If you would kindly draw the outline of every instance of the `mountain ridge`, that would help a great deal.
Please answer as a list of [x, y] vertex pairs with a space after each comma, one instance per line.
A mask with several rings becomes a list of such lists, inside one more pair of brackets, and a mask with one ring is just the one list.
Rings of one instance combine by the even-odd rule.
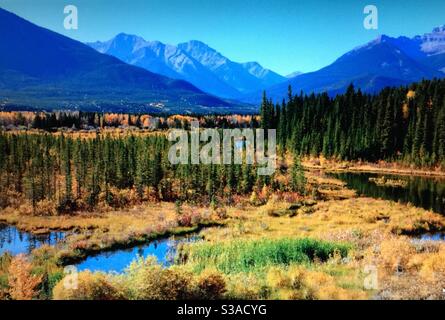
[[38, 26], [12, 13], [0, 8], [0, 98], [0, 104], [2, 108], [10, 106], [24, 106], [49, 109], [64, 108], [103, 111], [125, 110], [131, 112], [143, 110], [153, 112], [207, 112], [213, 108], [217, 112], [227, 112], [231, 110], [232, 104], [219, 98], [206, 94], [186, 81], [168, 78], [125, 63], [114, 57], [102, 54], [82, 43], [47, 29]]
[[[404, 36], [396, 37], [381, 35], [366, 44], [358, 46], [341, 56], [331, 64], [316, 71], [298, 75], [283, 83], [270, 87], [266, 91], [269, 97], [276, 101], [280, 101], [287, 96], [287, 89], [290, 84], [295, 92], [303, 91], [307, 94], [325, 92], [331, 95], [345, 92], [350, 83], [368, 93], [375, 93], [387, 86], [397, 86], [404, 85], [424, 79], [440, 78], [445, 77], [445, 26], [434, 28], [431, 33], [409, 38]], [[262, 92], [259, 91], [242, 97], [243, 102], [257, 103], [261, 102]]]
[[[259, 63], [254, 61], [242, 63], [234, 62], [206, 44], [198, 40], [193, 40], [175, 45], [165, 44], [159, 41], [148, 41], [136, 35], [129, 35], [120, 33], [108, 41], [87, 43], [91, 47], [100, 52], [114, 56], [127, 63], [141, 67], [147, 70], [167, 76], [188, 81], [203, 91], [222, 97], [232, 99], [238, 99], [246, 93], [262, 89], [286, 80], [286, 78], [268, 69], [262, 67]], [[123, 37], [131, 37], [131, 45], [126, 44], [119, 40]], [[163, 54], [166, 47], [170, 51], [169, 55]]]

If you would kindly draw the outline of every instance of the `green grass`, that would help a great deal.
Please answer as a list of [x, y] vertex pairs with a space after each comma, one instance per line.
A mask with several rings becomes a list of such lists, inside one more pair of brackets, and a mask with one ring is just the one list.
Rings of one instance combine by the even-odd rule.
[[286, 266], [292, 264], [308, 264], [317, 259], [321, 261], [325, 261], [337, 251], [342, 257], [346, 256], [350, 247], [349, 245], [322, 241], [307, 238], [299, 239], [286, 239], [273, 240], [263, 239], [264, 240], [234, 241], [219, 243], [199, 243], [185, 246], [180, 253], [179, 257], [187, 257], [187, 263], [191, 263], [197, 272], [201, 271], [206, 268], [211, 267], [215, 268], [224, 273], [254, 272], [263, 270], [268, 267], [277, 265]]

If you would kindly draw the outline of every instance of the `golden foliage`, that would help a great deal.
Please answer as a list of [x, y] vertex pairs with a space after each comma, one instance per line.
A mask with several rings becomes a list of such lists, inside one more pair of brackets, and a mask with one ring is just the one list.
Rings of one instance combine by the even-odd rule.
[[57, 211], [55, 202], [45, 199], [38, 202], [37, 202], [34, 214], [37, 216], [53, 216], [57, 215]]
[[408, 99], [412, 99], [415, 98], [416, 94], [416, 92], [412, 90], [410, 90], [406, 93], [408, 94], [406, 95]]
[[392, 273], [397, 271], [401, 271], [407, 269], [410, 257], [415, 254], [415, 248], [406, 241], [399, 239], [394, 240], [388, 240], [384, 241], [380, 244], [380, 248], [383, 266]]
[[429, 254], [423, 262], [420, 271], [420, 275], [425, 279], [432, 282], [437, 282], [441, 278], [445, 277], [445, 248], [443, 245], [441, 249], [438, 253]]
[[155, 259], [151, 257], [145, 259], [141, 258], [133, 262], [129, 267], [126, 284], [128, 286], [128, 290], [132, 299], [143, 300], [170, 300], [185, 299], [192, 295], [190, 291], [192, 275], [189, 273], [180, 269], [175, 268], [165, 269], [157, 263]]
[[343, 300], [356, 299], [367, 299], [367, 293], [361, 290], [348, 290], [343, 288], [337, 284], [334, 277], [323, 272], [310, 270], [302, 266], [292, 266], [287, 269], [277, 268], [271, 268], [267, 275], [267, 284], [270, 286], [275, 298], [296, 300], [297, 299]]
[[215, 300], [223, 298], [226, 292], [226, 283], [224, 277], [218, 272], [214, 270], [204, 270], [199, 276], [196, 280], [196, 298], [203, 299], [211, 300]]
[[405, 120], [409, 118], [409, 109], [408, 104], [404, 103], [402, 107], [402, 114], [404, 120], [405, 118]]
[[32, 274], [32, 267], [31, 263], [29, 263], [24, 255], [18, 255], [13, 258], [10, 264], [8, 271], [9, 293], [10, 297], [15, 300], [30, 300], [36, 297], [37, 293], [37, 287], [41, 282], [41, 277]]
[[121, 290], [119, 290], [117, 285], [113, 284], [110, 277], [101, 273], [92, 273], [88, 271], [78, 273], [77, 282], [77, 286], [66, 286], [63, 278], [53, 289], [53, 296], [55, 300], [121, 300], [125, 298]]

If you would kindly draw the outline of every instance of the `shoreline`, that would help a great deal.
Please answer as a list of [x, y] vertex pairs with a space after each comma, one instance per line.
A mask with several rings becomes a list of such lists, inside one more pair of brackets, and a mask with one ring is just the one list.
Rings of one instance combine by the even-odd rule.
[[[441, 178], [445, 178], [445, 171], [434, 170], [428, 169], [409, 169], [401, 167], [382, 167], [377, 164], [361, 164], [334, 162], [330, 162], [325, 165], [310, 163], [314, 161], [307, 160], [302, 162], [303, 167], [308, 170], [321, 170], [327, 172], [346, 172], [367, 173], [390, 174], [394, 175], [417, 176], [422, 177]], [[393, 166], [397, 166], [395, 163], [388, 164], [386, 165]]]
[[200, 223], [191, 227], [180, 227], [176, 229], [164, 231], [166, 232], [147, 235], [140, 238], [134, 238], [132, 241], [123, 243], [119, 242], [114, 242], [111, 246], [102, 248], [96, 249], [94, 247], [82, 250], [83, 251], [78, 250], [74, 255], [69, 255], [63, 256], [58, 258], [60, 266], [65, 266], [73, 264], [77, 264], [91, 257], [97, 256], [104, 253], [115, 251], [135, 248], [140, 245], [148, 244], [151, 242], [166, 239], [173, 236], [184, 236], [197, 233], [206, 228], [221, 226], [221, 223], [209, 222], [211, 223]]

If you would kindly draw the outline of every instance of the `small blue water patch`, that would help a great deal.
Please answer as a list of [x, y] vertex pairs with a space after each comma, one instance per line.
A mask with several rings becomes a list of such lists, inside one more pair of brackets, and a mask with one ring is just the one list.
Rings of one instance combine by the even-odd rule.
[[22, 254], [29, 254], [32, 250], [41, 246], [45, 244], [50, 245], [54, 245], [65, 238], [65, 232], [51, 232], [47, 234], [42, 234], [36, 235], [29, 232], [23, 232], [19, 230], [15, 227], [10, 225], [0, 224], [0, 254], [7, 252], [11, 253], [13, 255]]
[[445, 233], [432, 233], [430, 234], [425, 234], [421, 235], [420, 240], [427, 241], [445, 241]]
[[82, 262], [76, 265], [78, 271], [89, 270], [93, 272], [97, 271], [104, 272], [111, 272], [122, 273], [133, 261], [139, 257], [147, 258], [149, 256], [154, 256], [161, 265], [168, 266], [174, 263], [174, 258], [176, 254], [178, 245], [182, 243], [189, 243], [198, 241], [200, 238], [196, 236], [190, 236], [186, 237], [165, 239], [153, 241], [147, 244], [127, 249], [121, 249], [110, 252], [106, 252], [93, 256], [91, 256]]

